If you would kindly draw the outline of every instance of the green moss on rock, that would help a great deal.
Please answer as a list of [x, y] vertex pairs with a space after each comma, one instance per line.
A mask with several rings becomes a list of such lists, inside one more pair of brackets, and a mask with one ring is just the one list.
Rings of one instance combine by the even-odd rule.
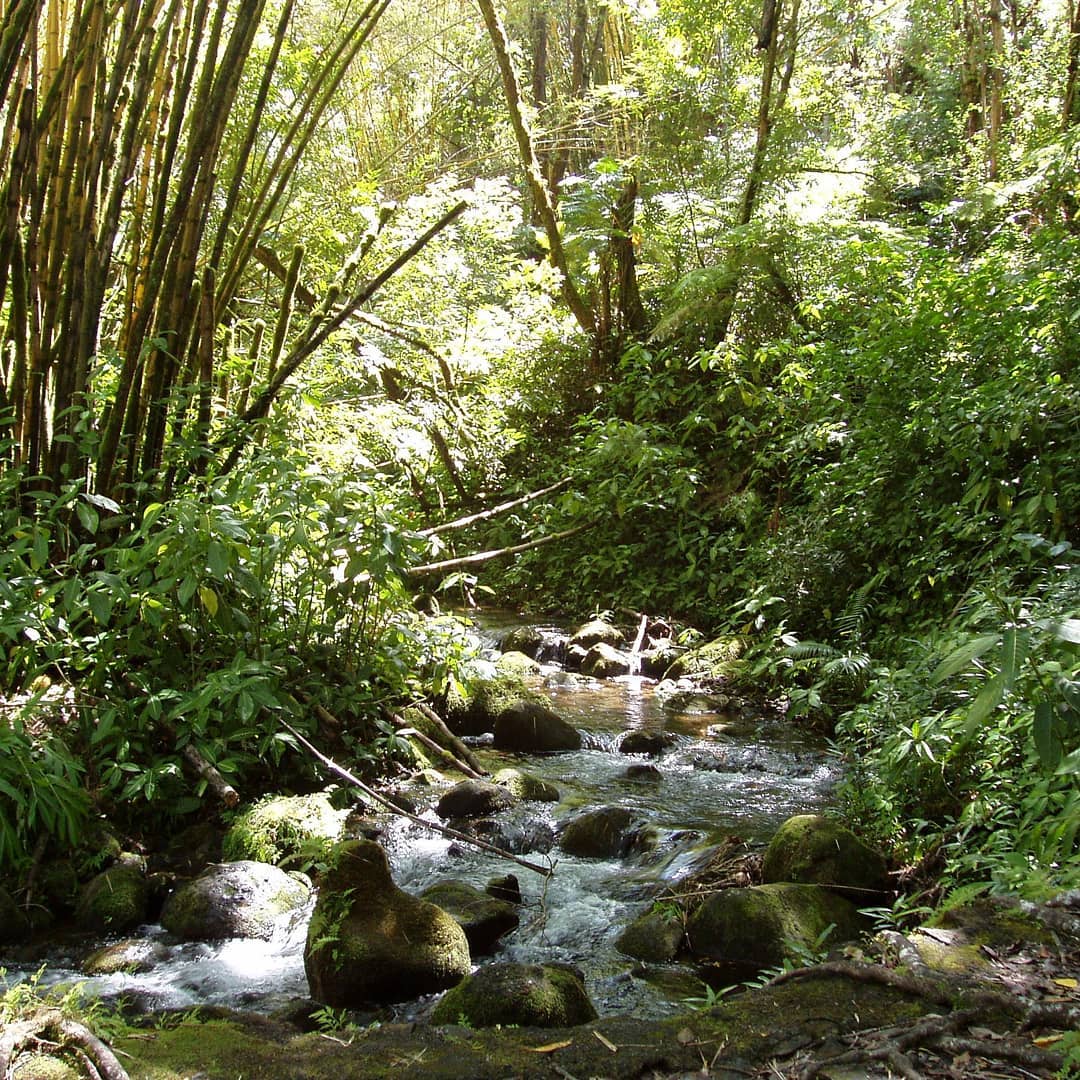
[[651, 910], [639, 917], [626, 928], [615, 942], [615, 947], [623, 954], [648, 963], [668, 963], [674, 959], [681, 949], [684, 937], [683, 921], [673, 913], [663, 910]]
[[820, 815], [797, 815], [787, 820], [775, 834], [764, 855], [762, 873], [764, 882], [791, 882], [822, 885], [838, 889], [850, 888], [861, 894], [883, 891], [887, 886], [887, 867], [883, 857], [840, 824]]
[[506, 788], [511, 794], [524, 801], [558, 802], [561, 796], [556, 786], [538, 777], [514, 768], [504, 768], [494, 774], [492, 782]]
[[572, 969], [558, 965], [533, 965], [505, 963], [485, 966], [443, 996], [431, 1018], [435, 1024], [463, 1023], [476, 1028], [514, 1025], [546, 1028], [576, 1026], [596, 1019], [597, 1013], [585, 990], [581, 977]]
[[141, 866], [131, 863], [124, 863], [111, 868], [93, 878], [80, 895], [75, 914], [76, 921], [82, 929], [122, 931], [133, 929], [148, 919], [149, 887]]
[[738, 674], [739, 662], [745, 651], [745, 642], [741, 637], [730, 636], [717, 639], [690, 651], [675, 659], [663, 676], [667, 679], [676, 679], [684, 677], [732, 678]]
[[258, 802], [237, 816], [223, 839], [223, 861], [249, 860], [276, 865], [301, 856], [322, 857], [339, 838], [347, 810], [334, 809], [326, 792], [301, 796], [272, 796]]
[[545, 700], [540, 693], [530, 688], [519, 672], [502, 672], [491, 678], [479, 679], [470, 682], [463, 693], [454, 685], [448, 695], [446, 705], [446, 723], [455, 734], [473, 736], [494, 730], [495, 720], [502, 712], [518, 703], [544, 704]]

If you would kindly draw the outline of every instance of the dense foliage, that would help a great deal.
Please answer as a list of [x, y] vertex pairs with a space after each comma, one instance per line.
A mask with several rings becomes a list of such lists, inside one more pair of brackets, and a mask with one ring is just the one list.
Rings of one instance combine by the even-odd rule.
[[[381, 765], [403, 748], [385, 714], [467, 676], [471, 641], [454, 621], [418, 614], [417, 565], [583, 529], [550, 546], [423, 580], [424, 607], [482, 595], [584, 615], [595, 608], [649, 611], [749, 641], [744, 677], [787, 696], [791, 713], [828, 726], [853, 764], [851, 814], [919, 870], [947, 883], [1043, 890], [1076, 882], [1080, 730], [1078, 510], [1080, 272], [1077, 11], [1034, 6], [858, 5], [802, 0], [482, 6], [350, 3], [201, 5], [10, 0], [0, 52], [4, 221], [0, 230], [0, 539], [0, 792], [0, 867], [26, 870], [49, 842], [68, 847], [101, 812], [131, 828], [192, 815], [209, 800], [207, 766], [243, 789], [311, 781], [281, 718], [312, 734], [331, 715], [342, 752]], [[437, 523], [567, 479], [549, 498], [446, 534], [427, 531]]]

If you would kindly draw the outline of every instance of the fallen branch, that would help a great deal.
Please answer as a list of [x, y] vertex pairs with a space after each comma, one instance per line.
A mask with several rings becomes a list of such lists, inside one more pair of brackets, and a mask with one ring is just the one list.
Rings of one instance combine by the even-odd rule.
[[483, 774], [477, 771], [465, 762], [457, 758], [451, 751], [410, 724], [402, 717], [393, 713], [387, 713], [388, 720], [393, 724], [399, 735], [406, 738], [415, 738], [436, 755], [446, 761], [454, 768], [473, 779], [483, 779]]
[[422, 536], [429, 536], [465, 527], [474, 523], [494, 517], [561, 489], [571, 483], [572, 478], [567, 477], [552, 485], [510, 501], [500, 504], [487, 510], [473, 514], [423, 530], [418, 534]]
[[454, 568], [486, 562], [498, 557], [513, 555], [573, 536], [594, 526], [598, 522], [592, 521], [561, 532], [542, 537], [532, 541], [499, 549], [481, 552], [471, 555], [413, 567], [407, 571], [409, 576], [422, 576], [439, 573]]
[[181, 751], [183, 757], [191, 764], [201, 778], [206, 782], [208, 786], [228, 808], [234, 808], [240, 803], [240, 797], [238, 791], [230, 784], [224, 778], [217, 768], [202, 755], [192, 744], [188, 742]]
[[421, 701], [414, 705], [441, 734], [454, 754], [482, 776], [487, 774], [479, 759], [471, 749], [456, 735], [449, 728], [441, 716], [425, 702]]
[[333, 772], [357, 788], [374, 801], [395, 815], [403, 817], [422, 827], [506, 860], [530, 870], [549, 879], [554, 873], [553, 866], [541, 866], [464, 833], [422, 818], [409, 812], [394, 804], [323, 753], [286, 721], [282, 720], [282, 725], [315, 757]]

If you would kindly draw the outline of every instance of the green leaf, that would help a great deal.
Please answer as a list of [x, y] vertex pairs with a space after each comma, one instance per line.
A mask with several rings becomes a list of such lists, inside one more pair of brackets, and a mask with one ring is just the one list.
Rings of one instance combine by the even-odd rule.
[[1070, 775], [1080, 773], [1080, 748], [1072, 752], [1063, 758], [1055, 771], [1057, 775]]
[[215, 617], [219, 609], [219, 600], [215, 590], [208, 586], [199, 586], [198, 591], [201, 603], [211, 617]]
[[981, 635], [969, 641], [954, 650], [940, 663], [931, 676], [931, 685], [938, 685], [952, 675], [968, 667], [971, 662], [1001, 641], [1001, 635], [997, 634]]
[[978, 726], [983, 723], [1000, 703], [1003, 698], [1005, 690], [1005, 682], [1002, 674], [998, 674], [988, 681], [969, 709], [965, 725], [965, 734], [972, 734]]
[[223, 580], [227, 577], [230, 562], [228, 550], [219, 541], [211, 541], [208, 546], [207, 558], [210, 571], [218, 580]]
[[1046, 629], [1059, 640], [1074, 644], [1080, 644], [1080, 619], [1065, 619], [1063, 620], [1046, 620], [1039, 623], [1042, 628]]
[[31, 555], [31, 565], [34, 570], [39, 570], [47, 564], [49, 556], [49, 541], [48, 532], [35, 525], [33, 532], [33, 543]]
[[115, 601], [111, 593], [103, 590], [90, 589], [87, 594], [87, 598], [94, 620], [100, 625], [106, 625], [110, 620]]
[[178, 588], [178, 599], [182, 607], [186, 607], [194, 595], [198, 588], [198, 580], [192, 575], [187, 575], [181, 582]]
[[1002, 632], [1002, 667], [1001, 672], [1005, 682], [1006, 689], [1011, 688], [1028, 655], [1030, 646], [1030, 631], [1011, 627]]
[[1062, 748], [1054, 730], [1056, 715], [1052, 703], [1043, 701], [1035, 705], [1032, 731], [1036, 747], [1042, 764], [1048, 769], [1053, 769], [1059, 764], [1062, 754]]
[[94, 508], [86, 503], [81, 502], [76, 505], [76, 512], [79, 519], [84, 528], [91, 534], [96, 534], [99, 524], [100, 516]]

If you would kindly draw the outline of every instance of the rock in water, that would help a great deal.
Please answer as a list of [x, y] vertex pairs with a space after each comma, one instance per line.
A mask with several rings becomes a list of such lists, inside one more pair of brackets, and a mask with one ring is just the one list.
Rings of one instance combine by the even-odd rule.
[[494, 745], [497, 749], [528, 753], [565, 751], [580, 749], [582, 742], [581, 735], [575, 728], [544, 705], [530, 702], [518, 702], [504, 710], [497, 716], [494, 726]]
[[394, 885], [385, 851], [373, 841], [361, 840], [343, 843], [334, 851], [334, 865], [323, 878], [309, 929], [304, 958], [311, 995], [318, 1002], [342, 1009], [402, 1001], [446, 989], [467, 975], [471, 965], [469, 947], [464, 931], [452, 917], [436, 905], [409, 895]]
[[882, 856], [837, 822], [820, 815], [797, 815], [784, 822], [771, 841], [764, 855], [762, 873], [764, 882], [791, 882], [822, 885], [842, 892], [845, 888], [855, 891], [865, 899], [867, 893], [884, 891], [887, 886], [886, 865]]

